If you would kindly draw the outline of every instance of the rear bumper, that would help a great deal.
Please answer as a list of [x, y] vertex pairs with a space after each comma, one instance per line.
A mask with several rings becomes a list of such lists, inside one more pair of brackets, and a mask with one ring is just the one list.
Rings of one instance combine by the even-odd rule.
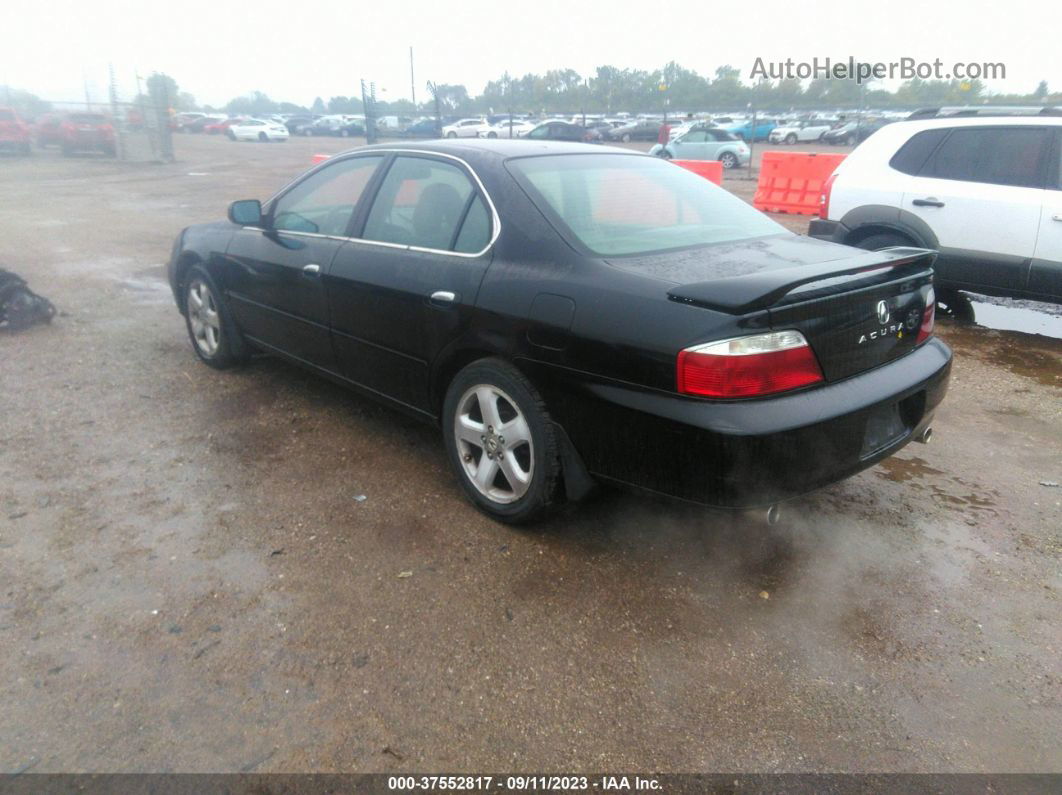
[[[753, 508], [785, 500], [844, 479], [897, 452], [931, 425], [934, 411], [946, 393], [952, 357], [949, 347], [934, 337], [912, 353], [873, 370], [814, 390], [757, 401], [709, 402], [612, 383], [576, 382], [554, 372], [532, 372], [556, 418], [562, 423], [590, 473], [598, 478], [697, 503], [725, 508]], [[897, 406], [903, 430], [880, 446], [867, 447], [868, 424], [893, 406]]]

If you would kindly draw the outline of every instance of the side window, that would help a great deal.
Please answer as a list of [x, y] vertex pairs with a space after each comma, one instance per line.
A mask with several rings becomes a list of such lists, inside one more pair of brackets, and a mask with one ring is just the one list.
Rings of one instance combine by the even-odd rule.
[[465, 219], [457, 238], [454, 248], [457, 252], [474, 254], [483, 250], [489, 242], [491, 233], [491, 220], [485, 203], [480, 196], [476, 195], [466, 214]]
[[474, 189], [469, 177], [459, 168], [448, 163], [426, 158], [399, 156], [394, 161], [382, 183], [370, 212], [362, 238], [369, 240], [441, 250], [452, 250], [457, 232]]
[[707, 133], [702, 130], [697, 130], [687, 133], [683, 138], [683, 142], [692, 143], [702, 143], [707, 141]]
[[534, 139], [541, 139], [547, 136], [549, 129], [548, 125], [544, 125], [535, 128], [528, 133], [526, 137]]
[[922, 171], [926, 176], [982, 183], [1042, 188], [1044, 184], [1044, 176], [1040, 169], [1049, 137], [1047, 129], [1026, 127], [956, 128], [937, 150]]
[[950, 130], [944, 129], [933, 129], [918, 133], [908, 140], [891, 159], [889, 165], [895, 169], [909, 175], [917, 175], [927, 160]]
[[272, 210], [272, 226], [275, 230], [345, 236], [355, 207], [383, 157], [378, 155], [352, 158], [339, 161], [317, 172], [301, 182], [278, 199]]

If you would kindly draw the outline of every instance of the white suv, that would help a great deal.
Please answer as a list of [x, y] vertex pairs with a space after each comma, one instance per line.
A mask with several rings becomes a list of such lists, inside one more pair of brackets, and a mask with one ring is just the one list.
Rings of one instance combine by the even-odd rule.
[[810, 236], [870, 249], [914, 245], [938, 250], [936, 281], [942, 288], [963, 289], [988, 294], [1062, 302], [1062, 116], [1045, 115], [947, 118], [897, 122], [875, 132], [843, 161], [824, 184], [820, 205], [820, 220], [811, 221]]

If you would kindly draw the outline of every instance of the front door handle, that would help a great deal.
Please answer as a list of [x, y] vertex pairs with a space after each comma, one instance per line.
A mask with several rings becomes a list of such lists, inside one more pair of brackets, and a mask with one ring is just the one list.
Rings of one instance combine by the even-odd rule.
[[913, 205], [923, 207], [944, 207], [945, 203], [940, 201], [933, 197], [930, 197], [925, 199], [914, 199], [912, 202]]
[[314, 276], [318, 276], [320, 273], [320, 266], [317, 264], [311, 263], [306, 265], [302, 268], [302, 272], [307, 275]]
[[450, 291], [436, 291], [430, 295], [430, 303], [436, 306], [444, 307], [454, 304], [457, 299], [456, 294]]

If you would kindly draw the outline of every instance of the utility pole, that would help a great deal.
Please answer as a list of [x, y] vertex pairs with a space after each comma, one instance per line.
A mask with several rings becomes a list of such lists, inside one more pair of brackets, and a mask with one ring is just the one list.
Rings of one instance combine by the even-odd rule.
[[414, 112], [416, 112], [416, 98], [415, 89], [414, 66], [413, 47], [409, 46], [410, 66], [411, 94], [412, 101], [414, 108]]

